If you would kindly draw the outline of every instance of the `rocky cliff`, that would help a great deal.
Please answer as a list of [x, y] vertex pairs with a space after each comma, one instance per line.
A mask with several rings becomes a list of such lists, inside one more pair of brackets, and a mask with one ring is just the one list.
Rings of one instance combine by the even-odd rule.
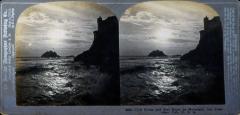
[[74, 61], [81, 61], [85, 63], [87, 65], [96, 65], [100, 67], [101, 71], [103, 71], [113, 73], [118, 71], [119, 59], [119, 34], [118, 20], [116, 16], [111, 16], [113, 17], [109, 17], [105, 20], [103, 20], [100, 16], [97, 21], [98, 23], [98, 30], [93, 32], [94, 34], [94, 40], [90, 48], [86, 51], [80, 54], [74, 58]]
[[118, 20], [116, 16], [113, 16], [103, 20], [100, 16], [97, 21], [98, 23], [98, 30], [93, 32], [94, 34], [94, 39], [92, 44], [90, 48], [86, 51], [78, 55], [74, 58], [74, 61], [79, 61], [83, 62], [86, 66], [93, 65], [94, 65], [100, 68], [100, 71], [106, 73], [111, 76], [109, 79], [105, 79], [105, 80], [100, 87], [102, 87], [101, 92], [100, 94], [96, 94], [93, 96], [98, 97], [102, 97], [98, 99], [94, 99], [95, 101], [97, 100], [101, 102], [99, 103], [108, 103], [108, 105], [119, 105], [120, 103], [120, 88], [119, 84], [120, 80], [119, 73], [119, 29]]
[[[216, 76], [212, 79], [213, 83], [208, 91], [204, 92], [209, 96], [205, 99], [211, 99], [207, 102], [209, 102], [213, 101], [213, 103], [225, 103], [225, 98], [224, 79], [224, 65], [223, 60], [224, 62], [223, 55], [223, 32], [220, 17], [214, 17], [214, 18], [210, 20], [209, 21], [208, 17], [204, 18], [204, 30], [200, 31], [200, 39], [199, 43], [195, 49], [186, 54], [181, 57], [182, 60], [186, 60], [193, 64], [194, 65], [199, 64], [203, 66], [209, 73], [212, 73]], [[187, 98], [196, 97], [193, 95], [188, 95]]]
[[220, 19], [221, 18], [217, 16], [210, 20], [206, 16], [204, 19], [204, 30], [200, 31], [200, 39], [196, 49], [193, 50], [186, 54], [181, 57], [182, 60], [187, 60], [194, 64], [200, 64], [206, 67], [217, 67], [218, 71], [223, 71], [223, 36], [222, 25]]

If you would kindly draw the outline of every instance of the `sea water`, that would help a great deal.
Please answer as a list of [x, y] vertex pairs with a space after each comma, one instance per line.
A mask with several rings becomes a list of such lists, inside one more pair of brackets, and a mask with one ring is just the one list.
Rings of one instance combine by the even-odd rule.
[[86, 67], [86, 66], [79, 62], [74, 62], [72, 58], [17, 58], [16, 63], [16, 85], [17, 101], [19, 105], [80, 105], [87, 104], [86, 96], [93, 95], [99, 92], [102, 82], [109, 77], [108, 75], [100, 72], [96, 66], [90, 66]]
[[[181, 61], [180, 58], [162, 57], [150, 58], [152, 57], [120, 57], [120, 66], [121, 102], [124, 105], [130, 105], [161, 104], [165, 105], [172, 104], [198, 104], [196, 102], [200, 100], [204, 102], [204, 97], [201, 97], [201, 94], [206, 94], [207, 90], [214, 83], [213, 79], [215, 75], [207, 71], [200, 65], [192, 65], [185, 61]], [[197, 99], [188, 99], [188, 97], [192, 97]]]

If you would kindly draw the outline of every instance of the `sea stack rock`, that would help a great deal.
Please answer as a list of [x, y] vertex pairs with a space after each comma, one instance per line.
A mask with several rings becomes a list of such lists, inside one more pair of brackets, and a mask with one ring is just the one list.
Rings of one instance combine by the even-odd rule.
[[51, 51], [48, 51], [41, 55], [41, 58], [56, 58], [60, 57], [56, 52], [49, 50]]
[[215, 17], [211, 20], [208, 19], [208, 17], [205, 17], [204, 20], [204, 30], [200, 31], [200, 39], [199, 43], [195, 49], [186, 54], [181, 57], [181, 60], [187, 60], [195, 64], [200, 64], [205, 66], [206, 67], [214, 67], [218, 69], [218, 71], [223, 71], [223, 34], [221, 21], [219, 16], [218, 16], [216, 17]]
[[157, 50], [153, 51], [147, 56], [152, 57], [166, 57], [168, 55], [165, 55], [163, 51]]
[[97, 21], [98, 25], [98, 30], [93, 32], [94, 36], [94, 39], [92, 44], [90, 48], [86, 51], [80, 54], [74, 58], [74, 61], [81, 61], [85, 63], [87, 65], [95, 65], [99, 66], [102, 71], [110, 72], [110, 73], [119, 71], [118, 70], [119, 66], [119, 29], [118, 20], [116, 16], [111, 16], [113, 17], [108, 17], [108, 18], [104, 20], [100, 17], [99, 17]]

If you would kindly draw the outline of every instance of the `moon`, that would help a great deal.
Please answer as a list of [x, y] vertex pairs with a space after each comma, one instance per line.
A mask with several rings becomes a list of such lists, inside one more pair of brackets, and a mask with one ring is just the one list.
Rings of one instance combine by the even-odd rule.
[[173, 30], [162, 28], [158, 28], [154, 31], [153, 36], [154, 36], [161, 42], [167, 42], [172, 36], [173, 38], [173, 32], [174, 34]]
[[48, 31], [47, 36], [49, 38], [50, 42], [54, 44], [55, 43], [59, 42], [67, 37], [66, 35], [66, 31], [65, 30], [57, 29], [52, 29]]

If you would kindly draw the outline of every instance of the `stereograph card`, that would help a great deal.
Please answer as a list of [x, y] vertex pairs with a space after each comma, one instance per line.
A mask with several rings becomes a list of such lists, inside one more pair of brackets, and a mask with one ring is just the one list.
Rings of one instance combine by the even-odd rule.
[[239, 46], [239, 2], [234, 0], [197, 0], [191, 1], [185, 0], [87, 0], [18, 0], [2, 0], [1, 5], [1, 46], [0, 54], [1, 58], [0, 96], [0, 114], [13, 115], [129, 115], [239, 115], [240, 111]]

